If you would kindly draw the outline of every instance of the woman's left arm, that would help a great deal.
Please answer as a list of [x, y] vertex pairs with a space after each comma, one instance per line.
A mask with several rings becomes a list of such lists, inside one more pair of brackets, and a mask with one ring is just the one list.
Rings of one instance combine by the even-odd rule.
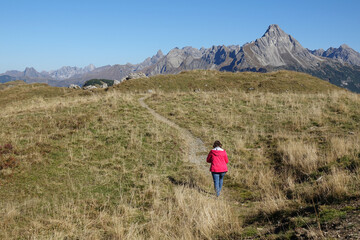
[[212, 155], [211, 157], [211, 152], [210, 152], [207, 157], [207, 162], [210, 163], [212, 162], [212, 157], [211, 159]]

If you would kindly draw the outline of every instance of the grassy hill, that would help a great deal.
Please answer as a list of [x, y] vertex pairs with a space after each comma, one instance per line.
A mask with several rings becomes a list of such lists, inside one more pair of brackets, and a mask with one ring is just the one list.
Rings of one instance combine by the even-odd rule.
[[283, 92], [306, 93], [315, 93], [326, 92], [334, 90], [340, 90], [340, 88], [327, 82], [307, 74], [288, 71], [282, 71], [267, 73], [241, 72], [235, 73], [206, 70], [195, 70], [193, 71], [185, 71], [179, 74], [173, 75], [159, 75], [144, 79], [126, 81], [119, 85], [115, 86], [116, 89], [125, 92], [130, 92], [143, 93], [149, 90], [164, 92], [197, 92], [201, 91], [204, 92], [213, 91], [222, 92], [231, 90], [242, 91], [270, 92], [277, 93]]
[[[7, 239], [77, 239], [239, 239], [243, 238], [284, 239], [299, 236], [321, 236], [332, 237], [332, 224], [358, 215], [360, 207], [356, 199], [359, 195], [360, 133], [360, 97], [309, 75], [285, 71], [264, 74], [254, 73], [225, 73], [213, 71], [191, 71], [176, 75], [155, 76], [148, 79], [133, 79], [106, 90], [89, 91], [54, 88], [41, 84], [22, 84], [0, 91], [0, 190], [0, 239]], [[217, 139], [221, 140], [229, 155], [229, 172], [225, 177], [223, 194], [219, 200], [214, 197], [211, 175], [191, 163], [184, 161], [188, 148], [178, 131], [158, 121], [136, 101], [149, 90], [154, 92], [147, 102], [152, 108], [204, 140], [210, 151], [212, 142]], [[358, 229], [354, 218], [352, 232]]]
[[46, 84], [42, 83], [38, 83], [28, 84], [22, 81], [14, 81], [0, 84], [0, 107], [4, 107], [8, 106], [11, 108], [14, 106], [10, 103], [21, 102], [23, 106], [31, 101], [35, 101], [41, 99], [46, 101], [53, 98], [57, 97], [61, 97], [65, 98], [69, 96], [85, 95], [92, 94], [88, 92], [84, 92], [76, 91], [72, 89], [64, 88], [52, 87]]

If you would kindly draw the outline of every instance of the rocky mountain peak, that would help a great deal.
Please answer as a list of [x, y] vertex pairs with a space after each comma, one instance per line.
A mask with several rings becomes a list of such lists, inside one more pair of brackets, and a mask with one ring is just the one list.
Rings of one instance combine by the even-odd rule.
[[352, 49], [346, 44], [342, 44], [340, 47], [340, 49]]
[[25, 73], [28, 72], [28, 73], [32, 72], [36, 72], [36, 70], [32, 67], [26, 67], [24, 71]]
[[23, 73], [23, 76], [26, 77], [38, 77], [40, 74], [32, 67], [26, 67]]
[[96, 67], [92, 64], [87, 65], [89, 66], [84, 67], [84, 70], [89, 71], [93, 71]]
[[264, 33], [263, 37], [277, 38], [278, 37], [288, 36], [288, 34], [287, 34], [276, 24], [271, 24], [268, 28], [266, 32]]
[[276, 24], [271, 24], [268, 28], [264, 35], [258, 39], [254, 42], [244, 45], [243, 49], [247, 63], [252, 66], [256, 66], [257, 68], [261, 68], [265, 66], [277, 67], [284, 66], [299, 66], [303, 68], [307, 68], [311, 65], [316, 65], [319, 59], [313, 55], [309, 53], [309, 51], [302, 47], [300, 43], [294, 38], [290, 35], [286, 33]]
[[158, 58], [160, 58], [164, 56], [163, 52], [160, 50], [158, 50], [157, 54], [155, 56]]
[[142, 63], [138, 64], [134, 70], [137, 71], [141, 70], [152, 65], [157, 63], [160, 59], [164, 57], [164, 55], [162, 51], [160, 50], [158, 50], [156, 54], [157, 55], [155, 55], [151, 57], [146, 58]]

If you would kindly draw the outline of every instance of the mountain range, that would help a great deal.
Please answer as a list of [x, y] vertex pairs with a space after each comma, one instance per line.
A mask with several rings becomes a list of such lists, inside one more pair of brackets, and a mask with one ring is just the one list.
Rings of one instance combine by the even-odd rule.
[[204, 69], [212, 69], [222, 71], [242, 71], [265, 72], [274, 71], [283, 69], [308, 73], [341, 87], [360, 93], [360, 54], [345, 44], [337, 48], [311, 50], [304, 48], [294, 37], [284, 32], [278, 25], [274, 24], [269, 26], [265, 33], [262, 37], [244, 45], [218, 46], [213, 46], [210, 48], [201, 48], [185, 47], [181, 49], [175, 48], [165, 55], [159, 50], [157, 54], [144, 60], [143, 62], [138, 64], [112, 65], [103, 66], [96, 68], [93, 64], [83, 68], [73, 67], [63, 67], [57, 70], [48, 72], [38, 72], [33, 68], [26, 68], [23, 72], [19, 71], [8, 71], [0, 75], [0, 82], [15, 80], [23, 80], [27, 82], [44, 82], [54, 86], [67, 86], [70, 84], [77, 84], [81, 85], [87, 80], [96, 78], [109, 79], [121, 79], [132, 72], [143, 72], [149, 76], [160, 74], [174, 74], [185, 70]]

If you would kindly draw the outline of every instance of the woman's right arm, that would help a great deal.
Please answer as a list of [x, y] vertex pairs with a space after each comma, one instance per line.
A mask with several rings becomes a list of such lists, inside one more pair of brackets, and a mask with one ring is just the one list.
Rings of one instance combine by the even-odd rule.
[[228, 161], [228, 157], [226, 151], [225, 153], [225, 162], [227, 165]]

